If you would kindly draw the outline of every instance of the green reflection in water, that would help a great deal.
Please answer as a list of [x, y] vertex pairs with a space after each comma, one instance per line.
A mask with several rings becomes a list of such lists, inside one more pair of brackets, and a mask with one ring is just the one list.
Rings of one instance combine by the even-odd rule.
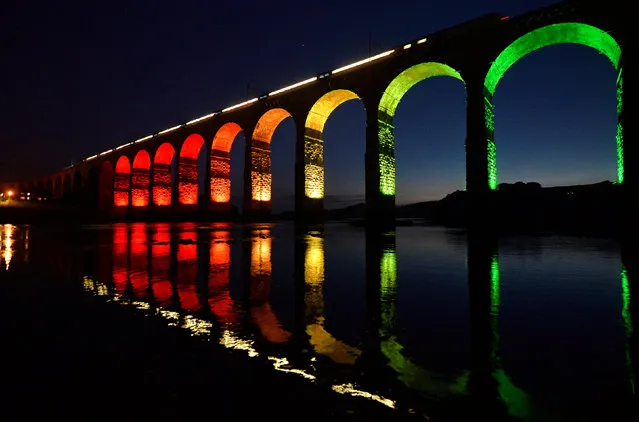
[[533, 411], [534, 409], [531, 396], [527, 393], [513, 384], [510, 378], [504, 371], [499, 354], [499, 338], [498, 323], [500, 300], [500, 271], [498, 255], [496, 253], [491, 256], [490, 271], [491, 290], [490, 294], [491, 300], [490, 309], [492, 333], [491, 367], [493, 368], [493, 378], [498, 382], [498, 392], [500, 397], [506, 406], [509, 414], [518, 418], [528, 421], [533, 420]]
[[409, 388], [430, 394], [440, 396], [465, 393], [469, 374], [465, 372], [456, 378], [447, 377], [427, 371], [403, 355], [404, 347], [397, 342], [397, 337], [392, 334], [395, 322], [397, 293], [397, 262], [395, 249], [388, 248], [383, 251], [380, 264], [381, 286], [381, 321], [380, 334], [382, 339], [381, 344], [381, 351], [390, 360], [389, 364], [398, 374], [398, 379]]
[[622, 292], [622, 315], [626, 336], [626, 342], [625, 359], [629, 374], [631, 391], [632, 395], [635, 395], [635, 382], [631, 352], [630, 345], [630, 339], [634, 329], [632, 322], [631, 315], [630, 306], [632, 298], [630, 288], [626, 267], [622, 265], [621, 275], [620, 273]]

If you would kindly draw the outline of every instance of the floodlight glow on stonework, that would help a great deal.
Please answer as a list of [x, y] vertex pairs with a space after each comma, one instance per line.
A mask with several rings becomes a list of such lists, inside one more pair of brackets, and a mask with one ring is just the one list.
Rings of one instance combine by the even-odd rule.
[[[616, 70], [621, 74], [619, 65], [622, 52], [620, 46], [615, 39], [606, 32], [598, 28], [585, 24], [573, 22], [548, 25], [532, 31], [518, 38], [502, 51], [492, 64], [485, 79], [484, 86], [486, 122], [488, 181], [489, 188], [493, 190], [497, 188], [496, 146], [494, 140], [494, 119], [492, 97], [499, 82], [507, 70], [520, 59], [530, 53], [544, 47], [559, 44], [578, 44], [593, 48], [608, 58]], [[624, 169], [622, 125], [620, 112], [623, 107], [622, 100], [623, 85], [620, 77], [617, 84], [617, 101], [618, 121], [616, 141], [617, 145], [617, 182], [622, 184], [624, 177]]]
[[395, 112], [399, 103], [408, 90], [418, 83], [431, 77], [440, 76], [449, 76], [464, 82], [459, 72], [444, 63], [428, 62], [415, 65], [401, 72], [388, 86], [382, 96], [378, 109], [378, 138], [379, 142], [380, 192], [384, 195], [394, 196], [396, 192], [396, 173], [394, 128], [393, 121]]

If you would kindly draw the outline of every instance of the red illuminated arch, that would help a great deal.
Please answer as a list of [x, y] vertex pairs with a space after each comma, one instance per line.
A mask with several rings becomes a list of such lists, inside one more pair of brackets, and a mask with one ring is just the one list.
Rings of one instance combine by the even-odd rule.
[[129, 160], [126, 156], [121, 156], [116, 163], [114, 181], [114, 206], [129, 206], [129, 201], [130, 179], [131, 168]]
[[198, 134], [191, 134], [185, 140], [180, 151], [179, 170], [179, 182], [178, 186], [179, 202], [187, 205], [197, 204], [198, 200], [198, 156], [205, 140]]
[[131, 198], [132, 206], [137, 207], [144, 207], [148, 206], [149, 202], [150, 172], [151, 158], [146, 150], [140, 150], [136, 155], [133, 162]]
[[229, 203], [231, 198], [230, 161], [230, 150], [235, 139], [242, 129], [239, 125], [233, 122], [228, 122], [221, 127], [217, 132], [213, 140], [210, 163], [210, 196], [212, 202], [223, 203]]
[[110, 199], [113, 198], [114, 178], [114, 173], [112, 164], [107, 160], [102, 163], [100, 170], [98, 186], [98, 208], [101, 210], [109, 210], [114, 202]]
[[278, 108], [276, 109], [271, 109], [261, 116], [255, 128], [251, 141], [251, 200], [261, 202], [271, 202], [271, 196], [272, 178], [271, 171], [271, 158], [270, 145], [273, 134], [280, 123], [286, 118], [291, 117], [290, 113], [283, 109]]
[[163, 143], [157, 150], [154, 158], [153, 167], [153, 203], [158, 206], [166, 206], [171, 205], [172, 179], [171, 170], [171, 164], [175, 154], [175, 151], [172, 145], [168, 143]]

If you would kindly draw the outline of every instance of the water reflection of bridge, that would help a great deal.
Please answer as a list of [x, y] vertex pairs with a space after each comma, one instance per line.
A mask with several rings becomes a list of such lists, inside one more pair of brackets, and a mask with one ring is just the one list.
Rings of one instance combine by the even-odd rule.
[[[84, 275], [92, 275], [92, 290], [119, 300], [159, 309], [171, 324], [185, 327], [195, 334], [218, 332], [219, 341], [228, 347], [243, 349], [255, 356], [267, 348], [276, 369], [297, 373], [313, 380], [327, 371], [321, 363], [330, 361], [338, 365], [374, 365], [375, 372], [392, 371], [394, 378], [412, 390], [441, 398], [465, 396], [472, 403], [472, 412], [493, 414], [507, 412], [518, 418], [529, 420], [537, 410], [530, 396], [513, 384], [503, 368], [500, 357], [497, 324], [499, 313], [499, 264], [496, 239], [469, 237], [467, 258], [472, 332], [472, 359], [469, 369], [456, 374], [438, 374], [420, 366], [408, 356], [398, 340], [394, 327], [398, 287], [397, 258], [394, 233], [380, 235], [368, 233], [366, 245], [367, 299], [372, 337], [361, 346], [348, 345], [327, 331], [325, 323], [323, 286], [325, 279], [324, 239], [321, 228], [299, 231], [295, 239], [296, 297], [298, 312], [294, 327], [284, 327], [271, 306], [272, 246], [271, 226], [265, 225], [244, 229], [228, 225], [215, 225], [201, 230], [194, 225], [140, 224], [116, 225], [112, 230], [97, 230], [99, 249], [86, 249], [81, 257], [86, 265], [77, 269]], [[624, 248], [620, 281], [623, 298], [622, 315], [628, 338], [627, 359], [630, 377], [629, 392], [633, 394], [637, 370], [632, 368], [631, 350], [637, 350], [637, 336], [633, 329], [633, 315], [639, 314], [632, 299], [633, 281], [637, 276], [637, 262], [629, 248]], [[8, 269], [19, 260], [28, 260], [29, 229], [4, 226], [0, 234], [2, 269]], [[239, 262], [244, 278], [244, 295], [231, 294], [231, 271]], [[368, 395], [388, 405], [395, 404], [382, 396], [387, 386], [373, 381], [368, 387], [381, 393]], [[232, 247], [240, 246], [244, 258], [232, 263]], [[54, 252], [50, 257], [64, 269], [70, 266]], [[314, 350], [315, 356], [300, 358], [298, 351], [303, 348]], [[348, 392], [348, 379], [337, 386]]]

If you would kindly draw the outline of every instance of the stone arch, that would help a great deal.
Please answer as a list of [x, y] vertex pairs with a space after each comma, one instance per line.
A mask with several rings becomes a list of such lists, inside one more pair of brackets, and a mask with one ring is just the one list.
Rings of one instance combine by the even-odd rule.
[[114, 170], [110, 161], [106, 160], [101, 165], [99, 176], [98, 191], [98, 209], [104, 211], [108, 211], [114, 203], [113, 197], [114, 193], [113, 191], [114, 185]]
[[223, 203], [230, 203], [231, 197], [231, 172], [230, 151], [234, 141], [242, 129], [237, 123], [229, 122], [219, 128], [213, 140], [212, 145], [210, 163], [210, 197], [212, 202]]
[[487, 153], [488, 185], [491, 190], [497, 189], [497, 176], [496, 145], [494, 139], [494, 112], [492, 100], [496, 87], [503, 76], [512, 65], [525, 56], [541, 48], [558, 44], [578, 44], [593, 48], [608, 58], [618, 73], [617, 84], [617, 109], [618, 119], [616, 140], [617, 154], [617, 183], [623, 183], [624, 177], [624, 159], [622, 109], [623, 84], [621, 62], [621, 48], [618, 42], [606, 32], [596, 27], [581, 23], [569, 22], [548, 25], [531, 31], [521, 36], [508, 45], [493, 62], [487, 73], [484, 83], [485, 124], [487, 145]]
[[172, 181], [171, 164], [175, 155], [175, 148], [169, 143], [163, 143], [156, 151], [153, 163], [153, 204], [157, 206], [167, 206], [172, 204]]
[[179, 203], [187, 205], [198, 204], [198, 182], [199, 178], [198, 167], [198, 156], [204, 144], [204, 140], [200, 134], [191, 134], [184, 141], [180, 150], [179, 163], [179, 168], [178, 199]]
[[380, 184], [379, 188], [381, 195], [394, 196], [396, 192], [396, 176], [394, 126], [393, 122], [396, 109], [404, 95], [414, 86], [420, 82], [429, 78], [439, 76], [449, 76], [464, 82], [459, 72], [446, 64], [435, 62], [425, 62], [413, 66], [403, 71], [393, 79], [384, 91], [378, 107], [378, 132]]
[[359, 96], [352, 91], [341, 89], [328, 92], [315, 102], [306, 118], [304, 136], [304, 172], [305, 186], [304, 190], [306, 198], [316, 199], [320, 199], [324, 198], [324, 177], [323, 144], [322, 135], [325, 124], [329, 116], [338, 106], [347, 101], [357, 99], [362, 100]]
[[258, 121], [253, 133], [251, 140], [250, 189], [250, 196], [252, 201], [265, 202], [270, 202], [272, 197], [271, 149], [270, 145], [272, 137], [276, 129], [282, 121], [292, 116], [289, 112], [281, 108], [275, 108], [268, 111], [262, 115]]
[[129, 205], [130, 177], [131, 175], [131, 167], [130, 162], [127, 156], [120, 156], [116, 163], [114, 179], [114, 205], [116, 206], [125, 207]]
[[150, 171], [151, 161], [149, 153], [146, 150], [142, 149], [136, 155], [133, 161], [132, 170], [131, 203], [132, 207], [146, 207], [149, 203], [150, 177]]

